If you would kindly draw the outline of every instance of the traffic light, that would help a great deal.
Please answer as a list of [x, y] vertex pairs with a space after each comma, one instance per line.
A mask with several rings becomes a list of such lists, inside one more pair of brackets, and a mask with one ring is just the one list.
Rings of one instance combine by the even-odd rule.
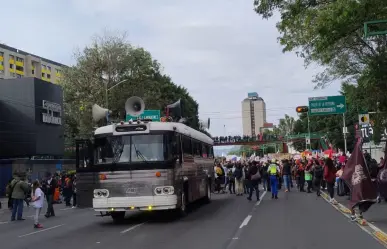
[[308, 106], [299, 106], [296, 108], [296, 112], [299, 113], [304, 113], [308, 112], [309, 109]]
[[365, 123], [369, 122], [368, 117], [366, 116], [362, 116], [361, 119], [362, 122]]

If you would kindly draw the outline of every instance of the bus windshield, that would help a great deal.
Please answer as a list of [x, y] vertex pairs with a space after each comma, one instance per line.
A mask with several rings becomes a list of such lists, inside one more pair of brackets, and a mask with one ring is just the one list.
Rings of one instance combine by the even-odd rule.
[[95, 139], [96, 158], [95, 163], [98, 164], [126, 163], [130, 163], [145, 162], [143, 163], [158, 161], [164, 161], [168, 159], [168, 143], [166, 143], [168, 135], [166, 134], [153, 134], [151, 135], [147, 134], [145, 135], [135, 135], [113, 136], [104, 137]]

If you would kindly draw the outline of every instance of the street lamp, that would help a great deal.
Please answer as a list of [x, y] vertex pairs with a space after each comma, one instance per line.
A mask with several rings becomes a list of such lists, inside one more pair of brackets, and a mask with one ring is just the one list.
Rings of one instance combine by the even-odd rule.
[[128, 79], [124, 79], [126, 80], [123, 80], [119, 82], [112, 86], [113, 87], [108, 88], [108, 81], [107, 81], [104, 83], [105, 87], [105, 99], [106, 97], [105, 108], [109, 109], [108, 108], [108, 92], [117, 86], [127, 81], [128, 81]]

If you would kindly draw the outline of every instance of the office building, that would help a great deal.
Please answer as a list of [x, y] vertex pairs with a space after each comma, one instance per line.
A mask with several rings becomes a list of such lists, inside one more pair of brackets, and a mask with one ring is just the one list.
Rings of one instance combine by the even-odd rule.
[[21, 50], [2, 44], [0, 44], [0, 79], [10, 79], [28, 77], [34, 77], [42, 80], [48, 82], [54, 83], [58, 83], [62, 74], [62, 69], [67, 66], [62, 64], [43, 58]]
[[253, 93], [248, 93], [248, 97], [242, 101], [242, 115], [243, 135], [251, 136], [255, 136], [259, 134], [265, 126], [266, 120], [266, 105], [264, 101], [256, 92], [251, 92]]
[[61, 157], [64, 153], [64, 127], [62, 118], [63, 112], [63, 92], [61, 86], [44, 81], [40, 79], [28, 77], [17, 79], [6, 79], [0, 80], [0, 159], [18, 158], [36, 156], [56, 156]]

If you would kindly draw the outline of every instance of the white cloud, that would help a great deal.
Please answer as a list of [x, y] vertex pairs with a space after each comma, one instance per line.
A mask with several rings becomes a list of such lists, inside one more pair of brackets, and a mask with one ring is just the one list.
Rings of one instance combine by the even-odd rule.
[[[77, 46], [81, 48], [90, 42], [92, 36], [106, 29], [123, 31], [127, 32], [132, 43], [144, 47], [152, 53], [154, 57], [162, 63], [166, 73], [170, 74], [176, 84], [185, 85], [200, 105], [200, 114], [202, 118], [212, 117], [212, 125], [211, 132], [215, 135], [221, 135], [225, 133], [241, 134], [241, 101], [250, 91], [255, 91], [266, 100], [268, 121], [276, 122], [286, 113], [295, 115], [294, 108], [298, 105], [307, 103], [307, 97], [314, 96], [337, 94], [338, 85], [323, 91], [313, 91], [312, 76], [315, 71], [311, 69], [305, 70], [302, 61], [293, 54], [282, 54], [281, 49], [277, 42], [278, 33], [275, 27], [276, 20], [263, 20], [253, 12], [253, 0], [240, 1], [224, 0], [200, 0], [196, 1], [180, 0], [149, 0], [145, 1], [133, 0], [72, 0], [55, 2], [44, 0], [36, 1], [22, 0], [16, 5], [4, 5], [2, 11], [4, 20], [14, 20], [14, 25], [5, 25], [2, 29], [2, 42], [15, 47], [67, 64], [73, 64], [72, 53]], [[18, 13], [17, 19], [13, 13]]]

